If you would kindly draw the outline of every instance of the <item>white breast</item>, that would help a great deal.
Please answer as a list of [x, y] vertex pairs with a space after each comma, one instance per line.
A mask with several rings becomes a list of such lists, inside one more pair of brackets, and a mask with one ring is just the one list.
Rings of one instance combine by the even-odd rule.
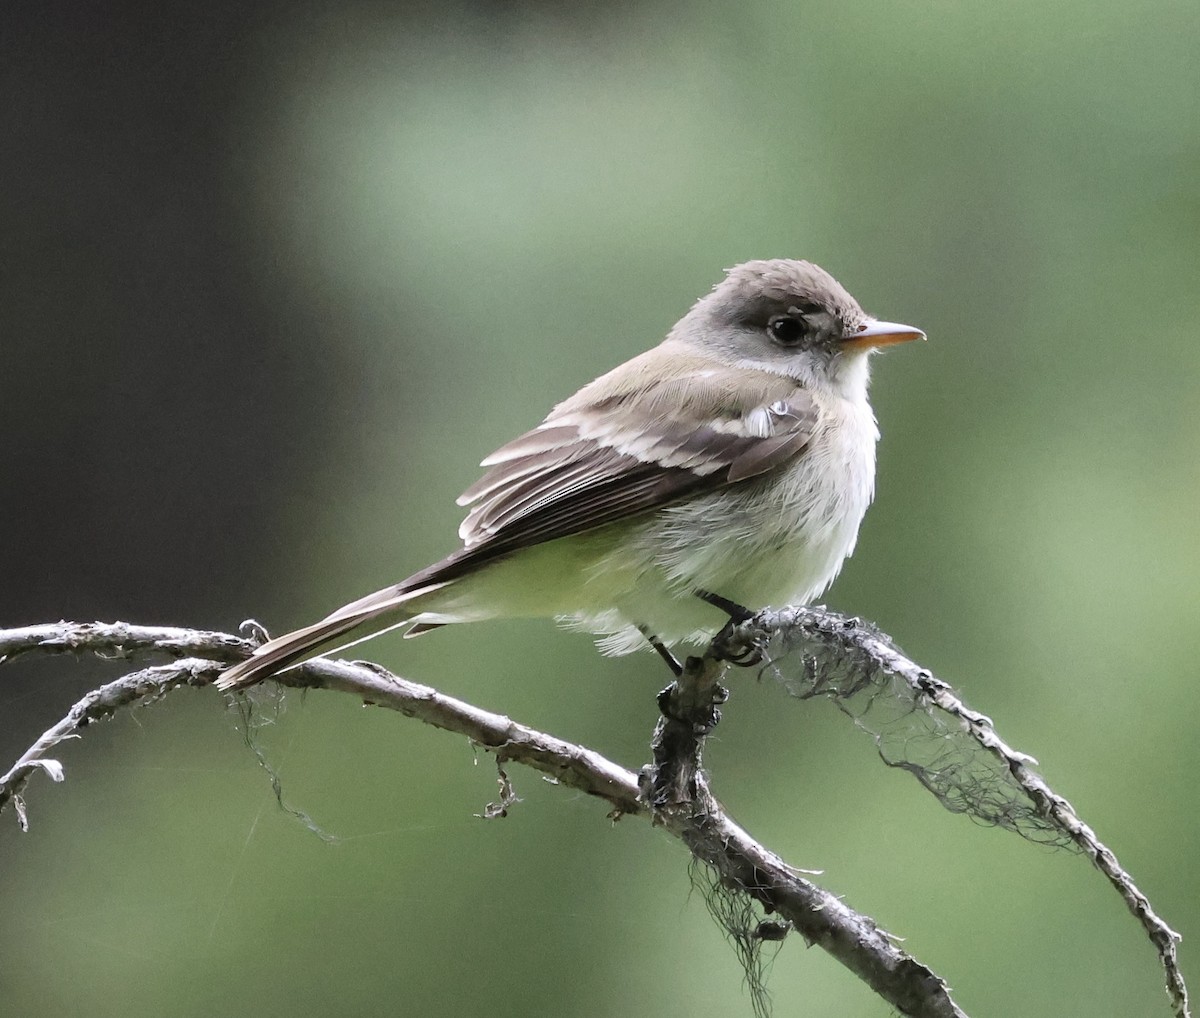
[[695, 505], [670, 510], [687, 520], [669, 530], [667, 555], [668, 569], [679, 578], [751, 607], [790, 602], [806, 602], [826, 590], [855, 546], [859, 526], [873, 495], [877, 430], [869, 405], [839, 401], [822, 414], [821, 427], [807, 450], [790, 469], [743, 489], [718, 492]]
[[[749, 608], [810, 602], [828, 587], [855, 546], [859, 526], [873, 495], [877, 427], [868, 402], [825, 398], [820, 427], [808, 449], [789, 469], [753, 482], [716, 492], [660, 512], [623, 550], [620, 563], [609, 557], [599, 572], [611, 575], [638, 573], [636, 583], [615, 597], [621, 619], [639, 621], [665, 642], [706, 641], [724, 621], [714, 609], [691, 594], [700, 587]], [[595, 633], [611, 633], [601, 644], [609, 653], [626, 653], [645, 644], [637, 630], [614, 626], [614, 616], [573, 619], [575, 625]]]

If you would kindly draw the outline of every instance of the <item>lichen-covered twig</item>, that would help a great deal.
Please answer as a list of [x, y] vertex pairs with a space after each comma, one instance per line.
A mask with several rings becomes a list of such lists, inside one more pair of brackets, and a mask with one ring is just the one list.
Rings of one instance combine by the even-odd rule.
[[[688, 846], [694, 857], [727, 875], [786, 920], [810, 942], [819, 945], [861, 977], [900, 1013], [920, 1018], [966, 1018], [952, 1000], [943, 981], [905, 952], [867, 916], [854, 911], [832, 894], [811, 883], [726, 816], [700, 776], [698, 809], [652, 810], [640, 796], [638, 775], [591, 751], [362, 662], [316, 660], [293, 669], [278, 679], [287, 685], [340, 691], [443, 729], [467, 736], [505, 762], [518, 762], [607, 802], [614, 816], [637, 815], [653, 819]], [[0, 653], [87, 651], [124, 657], [161, 650], [169, 654], [210, 652], [212, 658], [193, 657], [136, 671], [94, 690], [73, 706], [64, 719], [47, 731], [0, 781], [0, 808], [15, 800], [23, 824], [26, 813], [19, 794], [33, 772], [50, 769], [61, 776], [61, 765], [48, 755], [65, 740], [76, 737], [86, 725], [123, 707], [158, 697], [180, 686], [209, 684], [230, 659], [247, 654], [252, 644], [229, 635], [99, 623], [83, 625], [65, 623], [0, 632]]]
[[[1015, 830], [1032, 839], [1070, 845], [1085, 854], [1117, 890], [1154, 945], [1164, 972], [1166, 988], [1176, 1018], [1189, 1016], [1187, 989], [1179, 966], [1176, 945], [1181, 937], [1160, 918], [1111, 850], [1102, 843], [1065, 798], [1054, 792], [1030, 766], [1037, 761], [1011, 748], [997, 733], [991, 719], [967, 706], [947, 684], [900, 652], [887, 636], [871, 625], [815, 606], [763, 611], [726, 636], [735, 651], [754, 646], [764, 654], [762, 668], [799, 697], [828, 696], [874, 736], [887, 763], [910, 770], [949, 807]], [[911, 718], [931, 729], [940, 754], [934, 767], [891, 754], [885, 745], [887, 725], [900, 725], [900, 736], [892, 740], [908, 747], [914, 742]], [[968, 740], [977, 750], [978, 758], [956, 759], [945, 748], [959, 739]], [[882, 697], [890, 708], [884, 720], [872, 719]], [[989, 770], [981, 772], [980, 757]]]
[[[681, 679], [660, 698], [665, 717], [655, 733], [653, 765], [638, 776], [584, 747], [569, 743], [362, 662], [313, 660], [278, 677], [285, 685], [336, 690], [470, 738], [503, 761], [519, 762], [609, 803], [613, 815], [645, 815], [682, 840], [724, 888], [749, 898], [843, 962], [903, 1015], [962, 1017], [941, 979], [898, 947], [875, 923], [808, 881], [734, 823], [711, 794], [700, 760], [704, 738], [719, 716], [725, 655], [743, 659], [762, 653], [762, 666], [798, 697], [829, 696], [874, 737], [885, 762], [911, 771], [947, 805], [1036, 838], [1041, 831], [1084, 852], [1115, 886], [1158, 950], [1175, 1016], [1189, 1018], [1187, 992], [1176, 957], [1177, 935], [1161, 920], [1110, 851], [1069, 805], [1030, 769], [1031, 759], [1003, 743], [989, 719], [965, 706], [949, 686], [903, 655], [876, 628], [817, 607], [766, 611], [727, 632], [706, 657], [692, 660]], [[13, 802], [23, 827], [28, 819], [21, 794], [30, 777], [40, 770], [61, 781], [62, 764], [49, 754], [91, 722], [184, 685], [208, 685], [227, 662], [249, 654], [253, 643], [228, 634], [104, 623], [61, 623], [0, 631], [0, 662], [23, 654], [89, 652], [120, 659], [151, 652], [182, 659], [138, 670], [90, 692], [29, 748], [0, 781], [0, 809]], [[982, 784], [974, 764], [940, 760], [937, 769], [894, 754], [887, 745], [887, 727], [912, 718], [931, 725], [939, 745], [963, 735], [993, 767]], [[772, 939], [778, 927], [764, 922], [761, 939]], [[886, 722], [878, 721], [881, 705], [886, 705]]]

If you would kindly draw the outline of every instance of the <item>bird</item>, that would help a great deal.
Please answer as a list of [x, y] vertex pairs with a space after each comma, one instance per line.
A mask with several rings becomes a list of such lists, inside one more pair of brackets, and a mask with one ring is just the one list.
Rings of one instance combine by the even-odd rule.
[[878, 427], [868, 398], [869, 356], [883, 346], [926, 338], [920, 329], [871, 317], [833, 276], [808, 260], [770, 259], [738, 263], [676, 323], [661, 343], [599, 377], [554, 407], [541, 423], [482, 459], [483, 474], [457, 500], [466, 510], [457, 551], [402, 580], [339, 608], [317, 622], [267, 641], [221, 673], [216, 684], [225, 691], [245, 688], [322, 652], [329, 654], [374, 634], [404, 626], [412, 637], [446, 625], [500, 618], [546, 617], [595, 636], [601, 652], [616, 656], [651, 647], [677, 670], [673, 647], [706, 643], [727, 623], [770, 605], [809, 603], [829, 587], [856, 544], [859, 526], [873, 497]]

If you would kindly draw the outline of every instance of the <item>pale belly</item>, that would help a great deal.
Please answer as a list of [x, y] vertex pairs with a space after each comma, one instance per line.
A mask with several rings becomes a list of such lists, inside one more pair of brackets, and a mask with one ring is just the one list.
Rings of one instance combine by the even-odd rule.
[[[828, 587], [855, 546], [858, 529], [871, 497], [870, 482], [829, 484], [827, 474], [815, 482], [810, 470], [756, 485], [732, 498], [729, 491], [664, 511], [621, 551], [608, 554], [598, 566], [600, 576], [638, 575], [623, 591], [610, 590], [617, 612], [589, 613], [567, 620], [573, 626], [605, 637], [600, 643], [605, 653], [624, 654], [646, 645], [637, 625], [643, 626], [667, 644], [707, 642], [726, 621], [725, 615], [694, 595], [696, 589], [708, 590], [749, 609], [809, 602]], [[859, 481], [858, 472], [841, 479]], [[654, 568], [637, 567], [650, 560]]]

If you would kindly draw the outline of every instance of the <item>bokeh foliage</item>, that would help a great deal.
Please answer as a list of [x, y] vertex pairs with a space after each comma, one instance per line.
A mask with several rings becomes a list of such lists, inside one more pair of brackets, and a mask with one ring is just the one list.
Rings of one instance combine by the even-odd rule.
[[[86, 614], [230, 628], [248, 614], [279, 630], [401, 576], [454, 547], [454, 496], [475, 477], [474, 462], [580, 384], [654, 342], [726, 266], [749, 257], [806, 256], [831, 269], [874, 314], [923, 326], [931, 340], [877, 361], [875, 403], [882, 427], [878, 500], [829, 604], [875, 621], [989, 715], [1114, 848], [1184, 939], [1184, 970], [1200, 986], [1200, 906], [1194, 776], [1200, 766], [1200, 342], [1200, 9], [1193, 3], [707, 3], [678, 1], [643, 5], [341, 5], [113, 14], [110, 21], [19, 12], [10, 34], [12, 212], [4, 319], [6, 508], [13, 530], [4, 624]], [[519, 803], [502, 822], [473, 818], [496, 792], [491, 763], [457, 740], [332, 696], [293, 697], [260, 739], [290, 798], [340, 839], [329, 846], [282, 813], [215, 694], [185, 694], [96, 730], [66, 754], [67, 784], [31, 788], [31, 834], [2, 825], [0, 1003], [16, 1015], [302, 1014], [748, 1015], [736, 961], [688, 887], [685, 853], [663, 836], [516, 770]], [[1113, 892], [1079, 859], [946, 814], [913, 780], [886, 770], [834, 709], [748, 682], [737, 686], [709, 758], [716, 792], [749, 830], [882, 923], [949, 980], [972, 1015], [1136, 1015], [1166, 1013], [1153, 954]], [[654, 658], [602, 660], [584, 638], [531, 623], [472, 627], [369, 650], [398, 671], [637, 765], [643, 761], [662, 669]], [[769, 976], [779, 1014], [883, 1016], [888, 1010], [834, 962], [788, 941]], [[20, 694], [0, 686], [8, 739], [27, 742], [99, 672], [58, 662], [26, 670]]]

